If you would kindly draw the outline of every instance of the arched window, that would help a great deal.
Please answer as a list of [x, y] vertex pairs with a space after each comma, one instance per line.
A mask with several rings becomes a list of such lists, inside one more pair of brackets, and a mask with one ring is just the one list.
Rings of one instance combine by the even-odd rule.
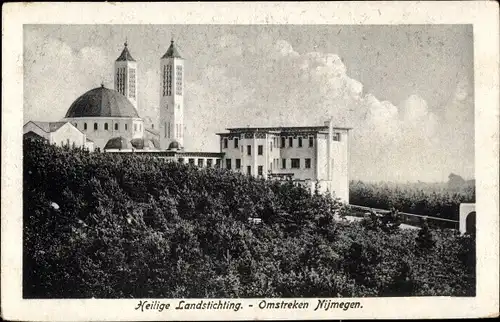
[[98, 130], [98, 124], [96, 123], [94, 123], [94, 130]]
[[87, 123], [84, 123], [84, 130], [87, 130]]
[[115, 130], [118, 130], [118, 123], [115, 123]]
[[108, 130], [108, 123], [105, 123], [104, 125], [104, 129], [107, 130]]

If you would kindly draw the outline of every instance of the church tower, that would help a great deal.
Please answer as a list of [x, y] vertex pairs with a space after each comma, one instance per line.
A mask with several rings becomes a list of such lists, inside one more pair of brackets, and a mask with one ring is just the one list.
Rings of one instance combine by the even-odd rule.
[[183, 118], [184, 108], [184, 61], [175, 46], [173, 39], [167, 51], [162, 57], [160, 61], [160, 102], [159, 111], [160, 148], [163, 150], [168, 149], [172, 142], [173, 143], [171, 147], [175, 147], [179, 149], [183, 149], [184, 127], [184, 122]]
[[137, 62], [134, 60], [129, 51], [127, 42], [124, 43], [124, 48], [121, 54], [115, 62], [114, 69], [114, 89], [129, 99], [129, 100], [137, 111]]

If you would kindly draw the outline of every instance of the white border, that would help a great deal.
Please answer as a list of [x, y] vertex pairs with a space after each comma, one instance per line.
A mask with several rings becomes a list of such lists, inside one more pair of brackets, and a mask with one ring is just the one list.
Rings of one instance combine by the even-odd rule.
[[[499, 140], [499, 36], [498, 7], [496, 2], [475, 1], [445, 2], [404, 2], [361, 2], [227, 3], [8, 3], [3, 5], [2, 28], [2, 142], [1, 290], [2, 318], [10, 320], [129, 320], [297, 319], [430, 318], [475, 317], [498, 316], [499, 292], [499, 243], [499, 181]], [[253, 309], [246, 308], [240, 312], [220, 311], [179, 311], [173, 310], [142, 312], [134, 310], [139, 300], [22, 300], [21, 286], [22, 219], [20, 210], [22, 206], [22, 159], [23, 87], [23, 24], [47, 24], [318, 24], [473, 24], [474, 35], [475, 127], [475, 159], [477, 190], [478, 234], [477, 240], [478, 250], [477, 294], [476, 298], [378, 298], [360, 299], [364, 308], [360, 310], [308, 311], [277, 310], [269, 311], [257, 309], [258, 300], [241, 300], [245, 305], [253, 303]], [[176, 307], [177, 300], [162, 300]]]

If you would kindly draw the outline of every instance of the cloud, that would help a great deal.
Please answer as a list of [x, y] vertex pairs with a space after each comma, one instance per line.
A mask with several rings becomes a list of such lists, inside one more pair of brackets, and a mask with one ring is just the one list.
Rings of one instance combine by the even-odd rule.
[[29, 41], [29, 45], [25, 46], [24, 55], [24, 84], [25, 88], [24, 101], [24, 120], [44, 120], [51, 121], [63, 118], [65, 112], [76, 98], [92, 88], [98, 87], [102, 81], [109, 87], [113, 87], [112, 66], [109, 62], [112, 58], [107, 56], [100, 47], [85, 47], [75, 51], [63, 41], [49, 37], [45, 37], [36, 31], [27, 31], [25, 36]]

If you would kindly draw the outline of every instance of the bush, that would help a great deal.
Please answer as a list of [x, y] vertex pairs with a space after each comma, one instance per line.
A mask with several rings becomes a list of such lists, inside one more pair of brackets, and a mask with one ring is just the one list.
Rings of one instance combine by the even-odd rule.
[[[397, 218], [387, 217], [371, 228], [362, 223], [348, 223], [335, 220], [336, 214], [346, 214], [350, 209], [327, 196], [311, 194], [302, 188], [246, 176], [221, 169], [204, 169], [144, 156], [98, 153], [65, 149], [26, 139], [24, 143], [24, 235], [23, 293], [25, 298], [86, 298], [277, 297], [395, 296], [424, 295], [473, 295], [475, 291], [475, 241], [473, 236], [460, 236], [448, 231], [431, 231], [436, 245], [424, 252], [418, 252], [417, 232], [397, 229]], [[262, 223], [250, 222], [249, 217], [262, 218]]]

